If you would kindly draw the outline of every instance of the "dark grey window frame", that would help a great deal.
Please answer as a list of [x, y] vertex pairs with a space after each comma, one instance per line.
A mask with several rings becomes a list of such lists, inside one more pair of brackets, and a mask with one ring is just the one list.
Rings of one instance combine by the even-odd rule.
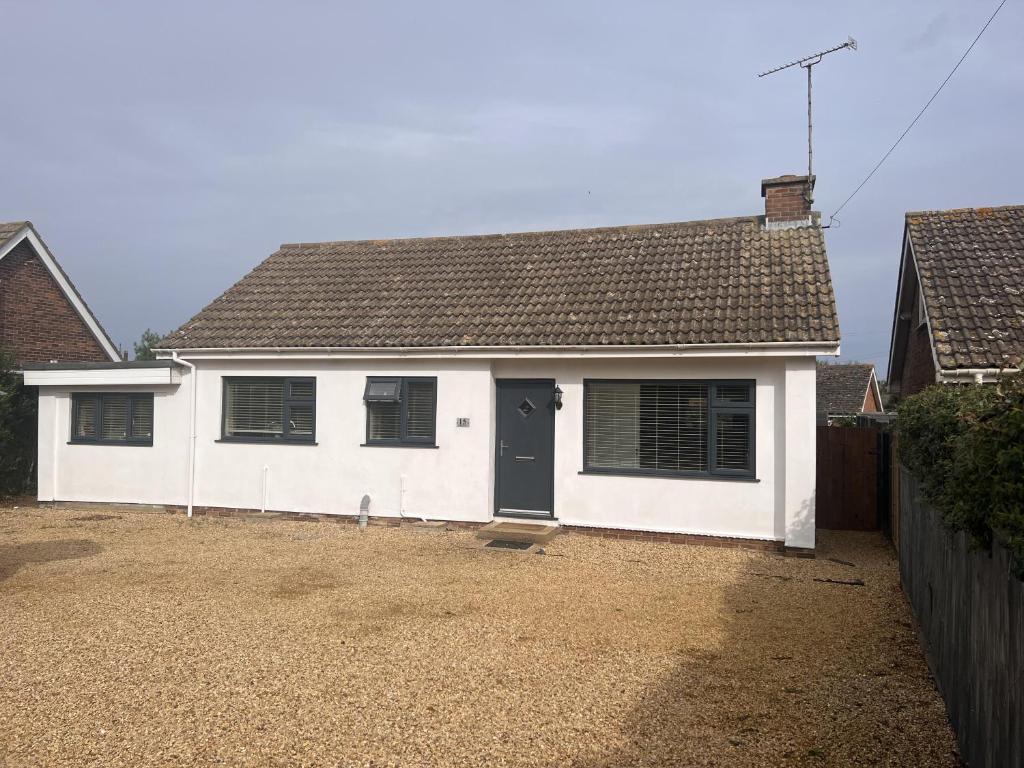
[[[731, 479], [748, 481], [756, 479], [757, 460], [756, 451], [756, 381], [748, 379], [583, 379], [583, 422], [582, 463], [584, 474], [596, 474], [626, 476], [683, 477], [714, 479]], [[623, 469], [589, 466], [587, 459], [588, 429], [587, 424], [587, 395], [590, 384], [702, 384], [708, 387], [707, 449], [708, 453], [708, 471], [691, 470], [679, 471], [641, 468]], [[720, 413], [750, 413], [750, 428], [748, 436], [750, 468], [740, 470], [715, 467], [717, 463], [715, 433], [717, 418]], [[717, 399], [718, 389], [720, 385], [729, 386], [744, 385], [750, 390], [750, 403], [739, 404]]]
[[[364, 390], [364, 410], [366, 411], [365, 440], [361, 447], [395, 447], [436, 448], [437, 418], [437, 377], [425, 376], [368, 376]], [[367, 398], [371, 384], [380, 382], [397, 382], [399, 386], [399, 438], [371, 439], [370, 434], [369, 404], [376, 401]], [[431, 415], [432, 431], [430, 438], [409, 438], [408, 433], [407, 387], [409, 382], [428, 382], [432, 384], [432, 392]]]
[[[222, 382], [221, 437], [218, 442], [261, 444], [283, 444], [316, 445], [317, 411], [317, 388], [316, 377], [302, 376], [296, 377], [274, 376], [224, 376]], [[229, 382], [240, 381], [251, 383], [265, 382], [270, 383], [282, 383], [282, 433], [280, 437], [250, 437], [227, 435], [227, 393]], [[290, 408], [296, 405], [305, 406], [312, 405], [312, 435], [290, 436]], [[291, 398], [292, 383], [312, 383], [312, 398]]]
[[[128, 398], [128, 408], [126, 416], [129, 434], [133, 420], [136, 401], [149, 400], [153, 422], [153, 432], [155, 432], [155, 410], [154, 393], [150, 392], [141, 393], [133, 392], [72, 392], [71, 415], [71, 432], [69, 443], [80, 444], [146, 447], [153, 445], [153, 436], [142, 438], [105, 439], [101, 437], [102, 429], [102, 415], [105, 398]], [[78, 417], [78, 402], [91, 399], [96, 401], [96, 411], [94, 419], [96, 427], [96, 437], [77, 437]]]

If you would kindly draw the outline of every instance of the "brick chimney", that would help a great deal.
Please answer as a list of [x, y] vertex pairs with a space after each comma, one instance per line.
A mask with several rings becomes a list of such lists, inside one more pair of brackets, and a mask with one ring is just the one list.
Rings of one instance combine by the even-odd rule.
[[761, 196], [765, 198], [765, 207], [766, 227], [771, 228], [781, 228], [807, 225], [811, 223], [811, 205], [815, 177], [803, 175], [785, 175], [774, 178], [764, 179], [761, 183]]

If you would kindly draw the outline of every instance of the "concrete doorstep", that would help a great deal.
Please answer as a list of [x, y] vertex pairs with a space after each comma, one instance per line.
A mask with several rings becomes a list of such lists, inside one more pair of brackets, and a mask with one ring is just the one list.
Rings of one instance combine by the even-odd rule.
[[559, 533], [559, 527], [551, 524], [535, 523], [525, 523], [506, 521], [494, 521], [478, 529], [476, 534], [478, 538], [490, 540], [500, 540], [540, 544], [549, 542], [553, 537]]

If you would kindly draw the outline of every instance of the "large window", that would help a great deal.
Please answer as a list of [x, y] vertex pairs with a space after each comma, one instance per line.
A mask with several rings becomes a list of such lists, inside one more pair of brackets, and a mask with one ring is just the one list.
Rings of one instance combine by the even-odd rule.
[[633, 381], [592, 380], [584, 382], [584, 470], [593, 472], [683, 475], [753, 476], [755, 471], [754, 440], [755, 390], [752, 381], [677, 381], [667, 380]]
[[229, 377], [224, 379], [223, 402], [223, 424], [222, 437], [224, 441], [313, 443], [315, 439], [315, 414], [316, 382], [314, 378], [254, 377]]
[[431, 447], [435, 446], [436, 396], [436, 377], [369, 377], [367, 381], [364, 397], [367, 414], [366, 445], [400, 445], [418, 447]]
[[71, 442], [82, 443], [136, 445], [153, 445], [153, 393], [74, 393], [72, 397], [72, 427]]

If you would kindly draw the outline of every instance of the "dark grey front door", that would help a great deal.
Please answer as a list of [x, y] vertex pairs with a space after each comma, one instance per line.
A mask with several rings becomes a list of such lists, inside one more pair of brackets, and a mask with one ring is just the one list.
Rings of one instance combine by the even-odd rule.
[[495, 501], [497, 514], [501, 515], [553, 517], [554, 431], [554, 380], [545, 380], [497, 379], [496, 478]]

